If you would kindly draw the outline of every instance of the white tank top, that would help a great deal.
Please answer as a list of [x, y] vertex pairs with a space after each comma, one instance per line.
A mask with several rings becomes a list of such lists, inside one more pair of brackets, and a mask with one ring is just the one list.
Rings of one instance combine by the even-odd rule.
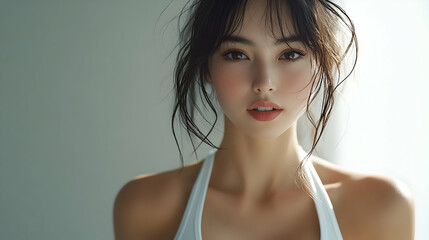
[[[198, 176], [194, 184], [182, 219], [174, 240], [202, 240], [201, 227], [202, 210], [213, 165], [214, 156], [217, 149], [213, 149], [209, 153], [203, 163]], [[333, 208], [332, 204], [326, 191], [310, 159], [308, 159], [304, 165], [303, 168], [309, 182], [310, 188], [313, 193], [320, 225], [321, 240], [343, 240]], [[300, 146], [300, 158], [303, 159], [307, 153]]]

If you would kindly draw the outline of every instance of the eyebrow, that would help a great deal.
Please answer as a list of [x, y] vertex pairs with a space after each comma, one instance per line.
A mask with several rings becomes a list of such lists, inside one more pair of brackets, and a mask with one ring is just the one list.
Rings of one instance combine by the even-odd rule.
[[[254, 42], [241, 36], [232, 35], [224, 38], [221, 43], [227, 42], [242, 43], [247, 45], [254, 46], [255, 44]], [[302, 39], [298, 36], [295, 35], [284, 38], [280, 38], [275, 40], [274, 45], [279, 45], [283, 43], [296, 42], [302, 42]]]

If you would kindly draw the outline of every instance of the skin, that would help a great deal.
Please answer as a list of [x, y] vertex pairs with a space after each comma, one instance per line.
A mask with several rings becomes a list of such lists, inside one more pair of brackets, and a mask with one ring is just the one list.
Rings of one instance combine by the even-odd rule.
[[[250, 1], [247, 6], [242, 28], [233, 34], [252, 41], [253, 45], [225, 41], [209, 60], [209, 74], [206, 79], [213, 84], [219, 103], [224, 111], [225, 131], [221, 144], [226, 150], [217, 151], [205, 199], [201, 221], [202, 238], [206, 240], [219, 239], [249, 240], [320, 239], [320, 231], [318, 217], [313, 200], [295, 185], [293, 177], [299, 163], [296, 121], [304, 112], [311, 84], [304, 88], [296, 83], [310, 82], [314, 64], [310, 54], [301, 42], [292, 42], [276, 46], [272, 44], [277, 35], [273, 38], [264, 23], [264, 1]], [[343, 238], [347, 240], [405, 240], [414, 238], [414, 202], [411, 192], [405, 184], [395, 179], [359, 173], [342, 168], [315, 156], [309, 157], [330, 198]], [[113, 215], [116, 240], [173, 239], [181, 222], [190, 194], [202, 165], [200, 161], [187, 165], [182, 172], [178, 169], [156, 174], [138, 176], [124, 185], [116, 196]], [[262, 99], [273, 101], [283, 108], [282, 113], [273, 121], [259, 122], [245, 111], [254, 101]], [[290, 53], [291, 49], [302, 51], [305, 57]], [[287, 31], [285, 36], [293, 36], [295, 32]], [[232, 49], [239, 52], [225, 56]], [[297, 61], [285, 60], [289, 56]], [[240, 60], [231, 61], [228, 57]]]

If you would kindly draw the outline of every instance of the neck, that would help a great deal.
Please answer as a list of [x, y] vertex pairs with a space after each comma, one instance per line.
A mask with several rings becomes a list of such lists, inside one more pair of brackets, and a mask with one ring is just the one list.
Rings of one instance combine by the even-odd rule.
[[213, 167], [210, 187], [223, 192], [236, 196], [245, 201], [261, 201], [275, 195], [276, 193], [292, 191], [298, 189], [295, 185], [295, 173], [300, 163], [300, 159], [299, 150], [300, 146], [297, 140], [296, 126], [296, 122], [286, 131], [281, 135], [273, 139], [256, 139], [246, 136], [225, 118], [225, 134], [221, 144], [221, 147], [226, 149], [219, 149], [216, 153]]

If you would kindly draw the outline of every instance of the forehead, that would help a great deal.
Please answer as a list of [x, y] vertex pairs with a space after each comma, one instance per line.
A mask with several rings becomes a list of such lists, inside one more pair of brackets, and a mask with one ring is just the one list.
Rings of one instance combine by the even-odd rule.
[[285, 37], [292, 36], [296, 36], [296, 32], [294, 30], [292, 19], [288, 4], [284, 1], [262, 0], [250, 0], [246, 5], [243, 20], [241, 24], [233, 33], [233, 35], [243, 35], [257, 39], [261, 39], [265, 38], [265, 40], [270, 38], [279, 39], [282, 35], [282, 30]]

